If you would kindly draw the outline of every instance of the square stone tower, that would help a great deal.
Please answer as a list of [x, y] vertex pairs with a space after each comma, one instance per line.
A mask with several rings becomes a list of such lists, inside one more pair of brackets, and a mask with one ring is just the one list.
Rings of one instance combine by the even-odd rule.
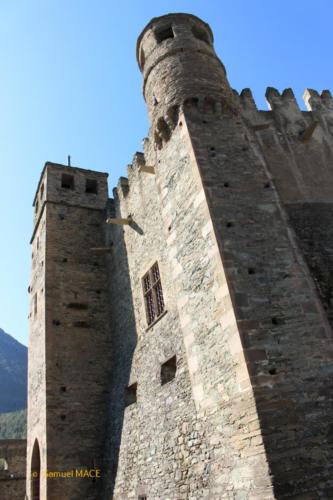
[[27, 492], [30, 499], [97, 498], [100, 483], [93, 478], [70, 477], [67, 481], [62, 477], [53, 477], [53, 473], [67, 473], [73, 470], [88, 470], [100, 468], [106, 429], [107, 385], [110, 370], [109, 359], [109, 309], [107, 303], [107, 256], [98, 252], [98, 247], [105, 247], [105, 231], [106, 205], [108, 197], [107, 174], [50, 163], [45, 163], [34, 201], [34, 226], [32, 240], [32, 272], [30, 288], [31, 303], [30, 314], [28, 411]]

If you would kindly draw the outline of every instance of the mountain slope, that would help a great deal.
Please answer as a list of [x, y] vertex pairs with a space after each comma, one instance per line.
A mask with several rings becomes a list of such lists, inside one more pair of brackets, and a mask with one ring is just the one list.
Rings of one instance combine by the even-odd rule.
[[27, 415], [26, 410], [19, 410], [21, 411], [0, 414], [0, 439], [26, 439]]
[[27, 348], [5, 332], [0, 327], [0, 413], [10, 412], [26, 408], [27, 402]]

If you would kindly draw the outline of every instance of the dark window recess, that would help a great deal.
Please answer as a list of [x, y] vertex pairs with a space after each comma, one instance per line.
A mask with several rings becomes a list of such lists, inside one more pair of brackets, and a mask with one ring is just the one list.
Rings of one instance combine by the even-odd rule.
[[192, 26], [191, 30], [193, 35], [198, 39], [208, 44], [210, 44], [210, 40], [208, 34], [202, 29], [196, 26]]
[[159, 269], [157, 261], [145, 275], [142, 279], [142, 283], [144, 296], [147, 320], [148, 325], [152, 324], [164, 311], [164, 302]]
[[84, 310], [88, 309], [88, 305], [83, 303], [80, 303], [75, 302], [67, 304], [67, 308], [75, 309], [80, 310]]
[[38, 301], [37, 296], [37, 292], [34, 294], [33, 303], [34, 316], [36, 316], [38, 307], [37, 303]]
[[145, 62], [145, 54], [143, 48], [141, 48], [140, 57], [140, 64], [142, 69], [144, 68]]
[[88, 193], [97, 194], [98, 190], [98, 188], [97, 181], [93, 179], [87, 179], [86, 182], [86, 193]]
[[174, 38], [174, 34], [173, 31], [172, 26], [169, 26], [156, 30], [154, 33], [157, 43], [160, 43], [165, 40], [170, 38]]
[[138, 498], [138, 500], [147, 500], [147, 496], [141, 495], [139, 495]]
[[271, 320], [272, 324], [275, 325], [280, 325], [284, 324], [284, 319], [280, 317], [272, 317]]
[[66, 386], [61, 386], [61, 392], [66, 392]]
[[60, 325], [60, 321], [58, 320], [53, 320], [52, 323], [53, 325], [58, 326]]
[[88, 322], [84, 321], [77, 321], [73, 323], [74, 328], [75, 327], [82, 328], [89, 328], [90, 326]]
[[173, 380], [175, 377], [177, 369], [177, 361], [176, 356], [174, 356], [161, 365], [161, 385], [163, 385]]
[[62, 174], [61, 181], [61, 187], [65, 189], [69, 189], [74, 190], [74, 176], [67, 174]]
[[62, 415], [60, 416], [61, 420], [65, 420], [66, 419], [66, 415]]
[[125, 405], [126, 407], [132, 404], [137, 402], [137, 383], [134, 383], [132, 384], [126, 388], [125, 399]]

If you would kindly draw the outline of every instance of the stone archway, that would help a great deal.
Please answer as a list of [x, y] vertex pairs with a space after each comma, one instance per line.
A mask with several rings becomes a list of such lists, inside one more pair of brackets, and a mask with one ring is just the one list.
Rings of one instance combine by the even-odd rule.
[[31, 463], [31, 500], [40, 500], [40, 476], [41, 471], [40, 450], [37, 438], [34, 443], [32, 454]]

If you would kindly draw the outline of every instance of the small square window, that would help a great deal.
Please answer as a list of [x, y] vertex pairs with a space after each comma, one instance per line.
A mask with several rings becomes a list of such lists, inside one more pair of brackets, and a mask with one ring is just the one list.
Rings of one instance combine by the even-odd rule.
[[74, 176], [67, 174], [62, 174], [61, 181], [61, 187], [65, 189], [69, 189], [74, 190]]
[[97, 181], [93, 179], [87, 179], [86, 182], [86, 188], [85, 192], [88, 193], [97, 194], [98, 190]]
[[161, 365], [161, 385], [163, 385], [171, 381], [175, 378], [177, 369], [177, 361], [176, 356], [174, 356]]
[[147, 496], [143, 495], [139, 495], [138, 498], [138, 500], [147, 500]]
[[160, 43], [165, 40], [170, 38], [174, 38], [174, 34], [173, 31], [172, 26], [168, 26], [160, 29], [157, 29], [154, 33], [157, 43]]
[[133, 404], [137, 402], [137, 383], [134, 383], [132, 384], [126, 388], [125, 399], [125, 405], [126, 407]]
[[146, 312], [148, 326], [154, 322], [159, 316], [161, 316], [165, 309], [164, 301], [158, 263], [156, 262], [151, 268], [144, 276], [142, 279], [142, 282], [144, 297]]

